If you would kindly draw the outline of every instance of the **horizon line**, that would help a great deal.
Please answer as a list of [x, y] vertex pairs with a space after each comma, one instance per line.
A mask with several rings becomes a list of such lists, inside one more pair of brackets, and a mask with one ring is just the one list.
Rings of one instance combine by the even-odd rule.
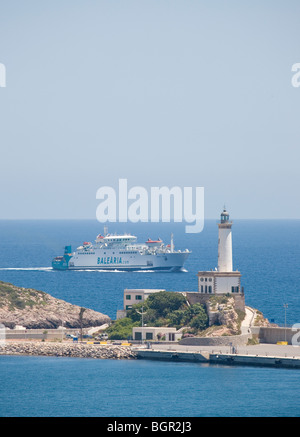
[[[175, 222], [171, 220], [168, 222], [162, 222], [161, 220], [157, 222], [152, 222], [151, 220], [147, 221], [130, 222], [132, 221], [124, 222], [117, 221], [113, 222], [109, 222], [104, 223], [100, 222], [96, 219], [90, 218], [0, 218], [0, 221], [46, 221], [46, 220], [51, 221], [97, 221], [100, 225], [117, 224], [127, 224], [125, 223], [138, 224], [142, 223], [145, 224], [166, 224], [170, 223], [175, 224], [183, 224], [187, 223], [183, 220], [182, 222]], [[259, 217], [245, 218], [236, 217], [231, 220], [274, 220], [272, 221], [279, 220], [300, 220], [300, 218], [290, 217], [280, 217], [276, 218], [272, 217], [262, 218]], [[213, 217], [208, 217], [203, 220], [219, 220], [219, 218]]]

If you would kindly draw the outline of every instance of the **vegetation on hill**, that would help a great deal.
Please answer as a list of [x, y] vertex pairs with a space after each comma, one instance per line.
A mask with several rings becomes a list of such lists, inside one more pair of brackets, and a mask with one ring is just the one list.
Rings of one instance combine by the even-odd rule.
[[160, 291], [160, 292], [151, 294], [144, 302], [132, 306], [132, 309], [127, 311], [127, 317], [116, 321], [108, 328], [107, 332], [110, 339], [126, 339], [132, 336], [132, 328], [136, 326], [141, 326], [142, 318], [141, 312], [143, 314], [143, 324], [149, 326], [156, 326], [175, 327], [179, 329], [185, 326], [190, 326], [189, 331], [196, 333], [200, 330], [206, 329], [208, 325], [208, 318], [204, 306], [200, 304], [189, 305], [184, 297], [181, 293], [175, 292]]
[[63, 324], [67, 328], [80, 328], [94, 326], [99, 326], [105, 323], [110, 323], [110, 318], [103, 314], [89, 309], [85, 309], [53, 297], [49, 294], [41, 291], [19, 287], [12, 284], [0, 281], [0, 323], [9, 328], [13, 329], [16, 325], [20, 325], [30, 329], [46, 329], [57, 328]]
[[0, 307], [4, 307], [7, 306], [10, 311], [15, 310], [23, 310], [27, 306], [31, 308], [37, 305], [47, 305], [46, 296], [48, 295], [44, 292], [31, 289], [26, 289], [17, 287], [11, 284], [0, 281]]

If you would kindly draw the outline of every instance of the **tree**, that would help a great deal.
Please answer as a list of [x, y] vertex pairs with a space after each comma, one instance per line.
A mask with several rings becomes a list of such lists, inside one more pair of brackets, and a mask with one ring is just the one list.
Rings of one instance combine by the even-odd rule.
[[80, 336], [82, 342], [83, 336], [83, 315], [86, 309], [82, 307], [80, 309], [79, 316], [80, 332]]
[[166, 317], [168, 313], [172, 313], [174, 311], [179, 310], [182, 306], [186, 304], [186, 301], [184, 297], [181, 293], [174, 292], [160, 291], [161, 292], [151, 294], [146, 301], [149, 308], [156, 310], [156, 318], [162, 317]]
[[204, 307], [200, 306], [202, 307], [202, 309], [198, 311], [197, 315], [194, 316], [191, 320], [189, 324], [190, 324], [191, 328], [193, 328], [196, 330], [203, 330], [207, 328], [208, 324], [208, 317], [205, 311]]
[[176, 310], [173, 312], [168, 314], [169, 324], [172, 326], [176, 325], [174, 326], [180, 327], [184, 325], [186, 318], [187, 311], [185, 310]]

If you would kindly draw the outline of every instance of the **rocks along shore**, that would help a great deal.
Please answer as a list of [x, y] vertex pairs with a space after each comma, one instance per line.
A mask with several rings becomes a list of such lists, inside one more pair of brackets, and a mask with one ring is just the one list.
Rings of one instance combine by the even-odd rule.
[[0, 346], [0, 355], [28, 355], [45, 356], [70, 357], [104, 359], [135, 359], [136, 355], [130, 346], [113, 345], [113, 344], [100, 345], [80, 343], [70, 343], [48, 342], [7, 342]]

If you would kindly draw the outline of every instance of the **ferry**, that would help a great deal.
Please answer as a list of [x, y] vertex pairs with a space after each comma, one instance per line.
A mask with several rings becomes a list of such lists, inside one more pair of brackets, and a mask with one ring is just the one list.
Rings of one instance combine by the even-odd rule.
[[153, 240], [149, 238], [145, 243], [137, 243], [137, 237], [130, 234], [119, 235], [104, 233], [104, 235], [99, 234], [94, 243], [86, 241], [72, 253], [72, 246], [65, 246], [64, 255], [55, 257], [52, 261], [52, 268], [56, 270], [114, 270], [137, 271], [143, 270], [166, 271], [178, 271], [183, 270], [183, 266], [190, 253], [187, 248], [183, 251], [174, 249], [173, 236], [172, 234], [170, 244], [165, 245], [161, 239]]

